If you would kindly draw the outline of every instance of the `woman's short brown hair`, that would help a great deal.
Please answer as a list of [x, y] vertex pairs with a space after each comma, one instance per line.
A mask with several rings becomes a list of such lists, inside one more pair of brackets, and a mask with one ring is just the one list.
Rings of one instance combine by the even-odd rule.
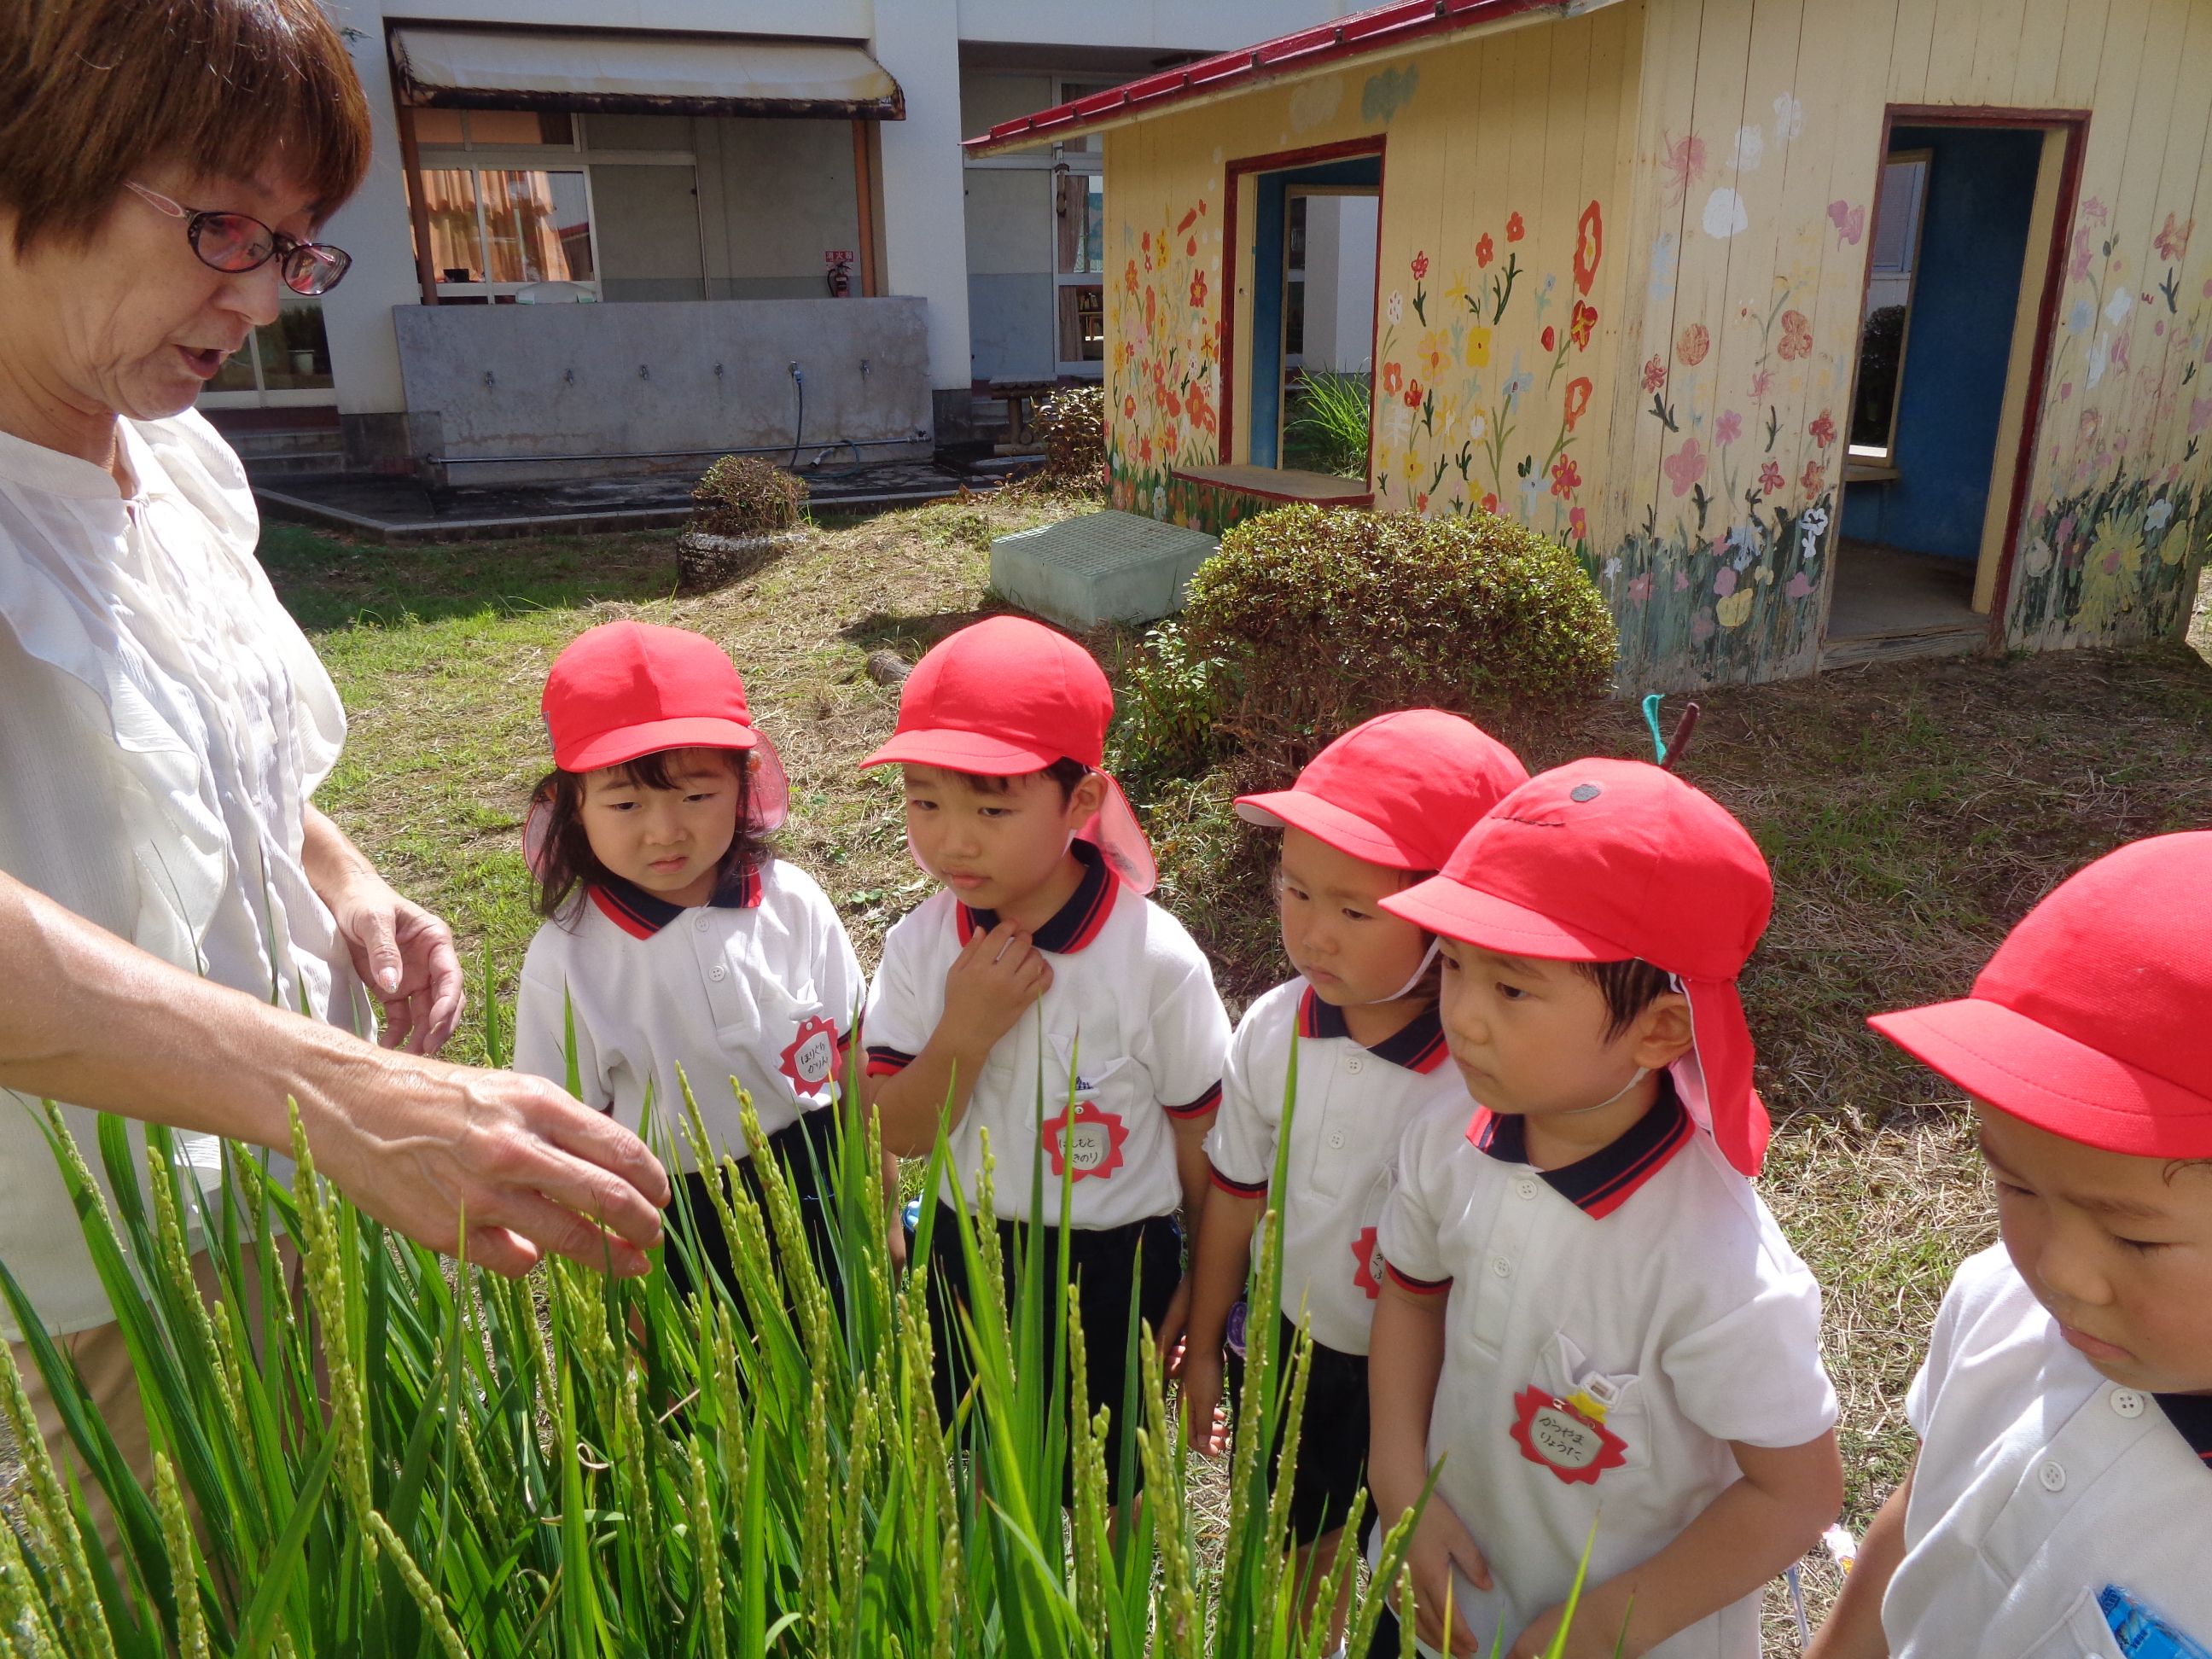
[[151, 165], [183, 165], [197, 174], [274, 181], [272, 174], [307, 191], [319, 223], [355, 191], [368, 164], [371, 140], [367, 105], [345, 45], [314, 0], [8, 0], [0, 9], [0, 206], [15, 216], [15, 246], [20, 255], [48, 234], [81, 243], [113, 207], [125, 182]]

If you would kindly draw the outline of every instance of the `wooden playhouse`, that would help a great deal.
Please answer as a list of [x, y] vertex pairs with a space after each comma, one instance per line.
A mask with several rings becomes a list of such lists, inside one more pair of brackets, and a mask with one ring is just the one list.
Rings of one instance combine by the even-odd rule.
[[[2212, 0], [1413, 0], [1171, 70], [1000, 125], [969, 145], [988, 153], [1103, 134], [1108, 444], [1115, 505], [1212, 531], [1288, 499], [1519, 517], [1577, 550], [1619, 617], [1624, 684], [1672, 686], [1803, 675], [1826, 663], [1899, 653], [2143, 641], [2185, 627], [2205, 539], [2212, 372]], [[1317, 469], [1299, 453], [1321, 368], [1366, 379], [1372, 414], [1365, 462]]]

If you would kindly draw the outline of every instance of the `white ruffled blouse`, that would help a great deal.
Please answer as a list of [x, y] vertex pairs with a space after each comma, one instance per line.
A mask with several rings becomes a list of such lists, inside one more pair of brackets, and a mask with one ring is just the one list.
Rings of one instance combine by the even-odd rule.
[[[257, 562], [258, 515], [238, 458], [198, 413], [120, 424], [120, 440], [136, 492], [125, 496], [105, 468], [0, 433], [0, 870], [163, 959], [222, 983], [357, 1030], [367, 1029], [365, 1006], [328, 910], [313, 890], [302, 863], [304, 811], [341, 750], [346, 720], [334, 685]], [[37, 1104], [0, 1093], [0, 1255], [57, 1335], [112, 1320], [36, 1119]], [[88, 1163], [100, 1167], [92, 1115], [66, 1110]], [[215, 1147], [200, 1142], [195, 1160], [212, 1166]]]

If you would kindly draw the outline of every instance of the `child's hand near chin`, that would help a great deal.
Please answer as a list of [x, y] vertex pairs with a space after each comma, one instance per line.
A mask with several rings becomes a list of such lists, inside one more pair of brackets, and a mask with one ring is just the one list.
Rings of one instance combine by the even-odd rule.
[[1054, 979], [1050, 964], [1026, 933], [1003, 921], [987, 932], [972, 937], [947, 970], [941, 1029], [957, 1035], [963, 1046], [987, 1051], [1015, 1026], [1023, 1013], [1048, 989]]

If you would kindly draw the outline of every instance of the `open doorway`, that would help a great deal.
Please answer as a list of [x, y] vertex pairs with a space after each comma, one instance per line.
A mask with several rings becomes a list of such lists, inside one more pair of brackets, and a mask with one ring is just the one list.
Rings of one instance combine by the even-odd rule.
[[1365, 481], [1370, 441], [1380, 196], [1371, 186], [1293, 185], [1289, 189], [1278, 454], [1281, 466]]
[[2001, 112], [1950, 112], [1893, 109], [1886, 125], [1882, 176], [1873, 214], [1858, 359], [1851, 400], [1838, 541], [1832, 562], [1821, 659], [1828, 665], [1881, 657], [1972, 651], [2000, 636], [2002, 597], [2048, 341], [2062, 204], [2078, 128], [2071, 119]]
[[1219, 463], [1176, 470], [1200, 482], [1261, 498], [1364, 504], [1372, 500], [1370, 421], [1382, 161], [1381, 141], [1370, 138], [1306, 151], [1240, 158], [1224, 169], [1224, 280], [1233, 309], [1223, 349]]

